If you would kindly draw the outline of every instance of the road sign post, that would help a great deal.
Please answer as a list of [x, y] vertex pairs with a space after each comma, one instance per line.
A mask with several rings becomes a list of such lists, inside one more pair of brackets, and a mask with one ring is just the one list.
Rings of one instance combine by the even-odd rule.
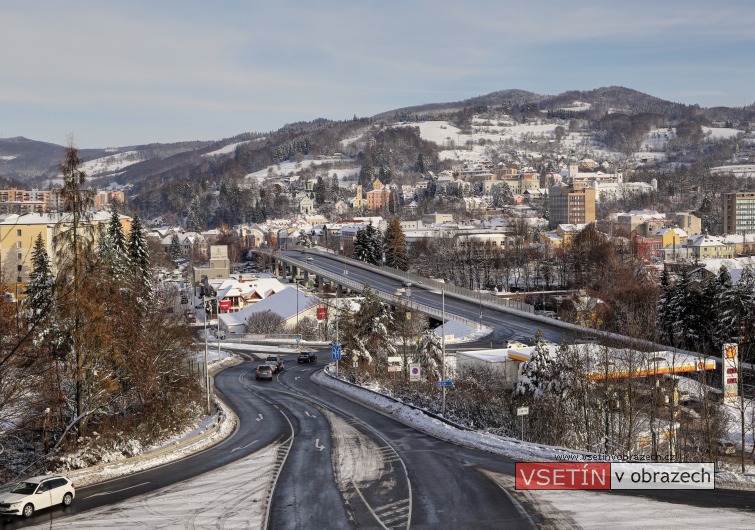
[[524, 440], [524, 416], [529, 414], [529, 407], [527, 406], [521, 406], [523, 407], [518, 407], [516, 410], [517, 415], [521, 417], [521, 439]]
[[421, 368], [419, 363], [412, 363], [414, 364], [410, 364], [410, 382], [417, 382], [421, 380]]

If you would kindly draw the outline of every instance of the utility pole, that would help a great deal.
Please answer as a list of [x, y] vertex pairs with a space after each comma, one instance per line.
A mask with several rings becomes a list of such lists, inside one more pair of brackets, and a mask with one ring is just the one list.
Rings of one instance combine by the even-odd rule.
[[[446, 379], [445, 346], [445, 291], [444, 287], [441, 287], [442, 301], [442, 327], [441, 325], [442, 333], [442, 381], [445, 383]], [[446, 401], [446, 388], [445, 384], [442, 387], [442, 416], [445, 417]]]

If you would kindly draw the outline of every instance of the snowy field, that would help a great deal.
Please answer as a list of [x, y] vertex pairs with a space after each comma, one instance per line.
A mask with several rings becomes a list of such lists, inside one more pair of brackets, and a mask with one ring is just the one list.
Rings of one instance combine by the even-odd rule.
[[201, 156], [207, 157], [211, 157], [229, 154], [234, 153], [237, 147], [251, 142], [248, 140], [246, 141], [238, 142], [227, 145], [217, 150], [207, 153], [206, 153]]
[[[351, 159], [335, 158], [329, 159], [305, 159], [300, 162], [290, 161], [283, 162], [246, 175], [244, 179], [256, 180], [261, 183], [269, 177], [279, 177], [291, 174], [297, 174], [300, 170], [311, 167], [317, 170], [318, 166], [325, 164], [348, 162]], [[351, 168], [341, 168], [324, 170], [323, 173], [330, 177], [335, 173], [338, 177], [339, 183], [347, 187], [355, 181], [360, 169], [358, 166]]]
[[140, 162], [144, 160], [143, 156], [137, 151], [128, 151], [99, 158], [85, 162], [81, 165], [81, 169], [89, 176], [94, 176], [112, 173], [119, 171], [129, 166]]

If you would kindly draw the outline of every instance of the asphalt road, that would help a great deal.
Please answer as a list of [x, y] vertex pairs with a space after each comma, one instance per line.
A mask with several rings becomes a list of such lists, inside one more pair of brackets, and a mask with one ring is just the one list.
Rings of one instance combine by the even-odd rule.
[[289, 365], [287, 370], [277, 377], [266, 394], [295, 418], [296, 441], [283, 469], [273, 498], [270, 528], [413, 528], [436, 527], [471, 528], [532, 528], [531, 523], [503, 490], [481, 472], [481, 466], [500, 471], [513, 473], [513, 462], [500, 457], [491, 460], [491, 455], [451, 444], [423, 434], [378, 411], [345, 398], [312, 382], [308, 377], [325, 363], [321, 361], [315, 364]]

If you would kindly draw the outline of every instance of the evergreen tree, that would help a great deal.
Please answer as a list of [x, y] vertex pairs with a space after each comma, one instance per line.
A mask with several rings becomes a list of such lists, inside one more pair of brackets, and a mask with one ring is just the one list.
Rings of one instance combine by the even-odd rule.
[[135, 278], [137, 278], [137, 284], [146, 294], [149, 299], [152, 295], [152, 281], [149, 260], [149, 253], [145, 235], [140, 218], [137, 214], [133, 220], [128, 243], [128, 254]]
[[367, 234], [365, 229], [361, 229], [357, 231], [354, 242], [353, 258], [357, 260], [365, 262], [369, 262], [370, 258], [370, 254], [369, 247], [367, 240]]
[[342, 319], [343, 331], [343, 344], [345, 349], [371, 364], [382, 365], [387, 364], [387, 357], [395, 355], [397, 350], [394, 342], [396, 331], [392, 314], [380, 300], [375, 292], [369, 285], [365, 285], [363, 292], [363, 298], [358, 311], [346, 319]]
[[426, 170], [424, 159], [422, 153], [419, 153], [417, 159], [415, 166], [415, 170], [419, 173], [424, 174]]
[[127, 246], [116, 204], [114, 204], [111, 210], [111, 215], [104, 238], [100, 235], [100, 259], [103, 259], [108, 272], [117, 283], [121, 284], [129, 267], [129, 259]]
[[369, 258], [368, 263], [378, 266], [382, 264], [383, 258], [383, 237], [379, 229], [378, 229], [370, 222], [366, 228], [366, 239], [369, 251]]
[[738, 323], [738, 331], [739, 341], [741, 345], [740, 350], [743, 362], [752, 362], [754, 356], [755, 346], [755, 272], [751, 266], [747, 266], [743, 270], [735, 289], [735, 297], [736, 311]]
[[386, 229], [384, 246], [385, 254], [385, 262], [387, 266], [396, 268], [404, 271], [408, 270], [408, 260], [406, 243], [405, 238], [399, 219], [394, 217], [391, 221], [387, 230]]
[[183, 257], [183, 251], [177, 234], [174, 233], [171, 240], [170, 250], [170, 254], [171, 258], [174, 262], [181, 260]]
[[719, 270], [718, 276], [713, 284], [714, 294], [712, 308], [711, 321], [713, 325], [712, 340], [713, 352], [720, 352], [723, 343], [729, 342], [737, 337], [737, 319], [733, 288], [731, 276], [727, 268], [723, 264]]
[[661, 295], [657, 305], [656, 328], [658, 332], [658, 340], [662, 343], [672, 345], [674, 340], [673, 329], [673, 316], [672, 301], [674, 294], [674, 287], [671, 283], [668, 271], [664, 268], [662, 272], [660, 281], [661, 287]]
[[36, 318], [49, 310], [53, 299], [53, 290], [54, 278], [51, 271], [50, 262], [41, 234], [38, 234], [33, 247], [32, 256], [32, 270], [29, 275], [30, 279], [29, 283], [25, 292], [26, 296], [24, 304], [29, 306], [32, 310]]
[[341, 199], [341, 194], [339, 184], [338, 177], [336, 173], [334, 173], [331, 178], [330, 188], [330, 192], [331, 202], [334, 203]]
[[523, 363], [520, 369], [521, 373], [521, 377], [515, 387], [515, 395], [531, 395], [537, 399], [550, 391], [550, 386], [551, 382], [554, 378], [553, 361], [550, 356], [549, 351], [543, 339], [542, 331], [537, 329], [534, 339], [534, 349], [529, 361]]
[[316, 205], [322, 205], [326, 200], [326, 188], [325, 183], [322, 176], [318, 176], [315, 184], [313, 188], [314, 194], [314, 201]]
[[428, 328], [421, 335], [417, 344], [418, 360], [423, 374], [426, 379], [435, 380], [439, 380], [442, 376], [442, 353], [443, 355], [441, 337], [432, 329]]

